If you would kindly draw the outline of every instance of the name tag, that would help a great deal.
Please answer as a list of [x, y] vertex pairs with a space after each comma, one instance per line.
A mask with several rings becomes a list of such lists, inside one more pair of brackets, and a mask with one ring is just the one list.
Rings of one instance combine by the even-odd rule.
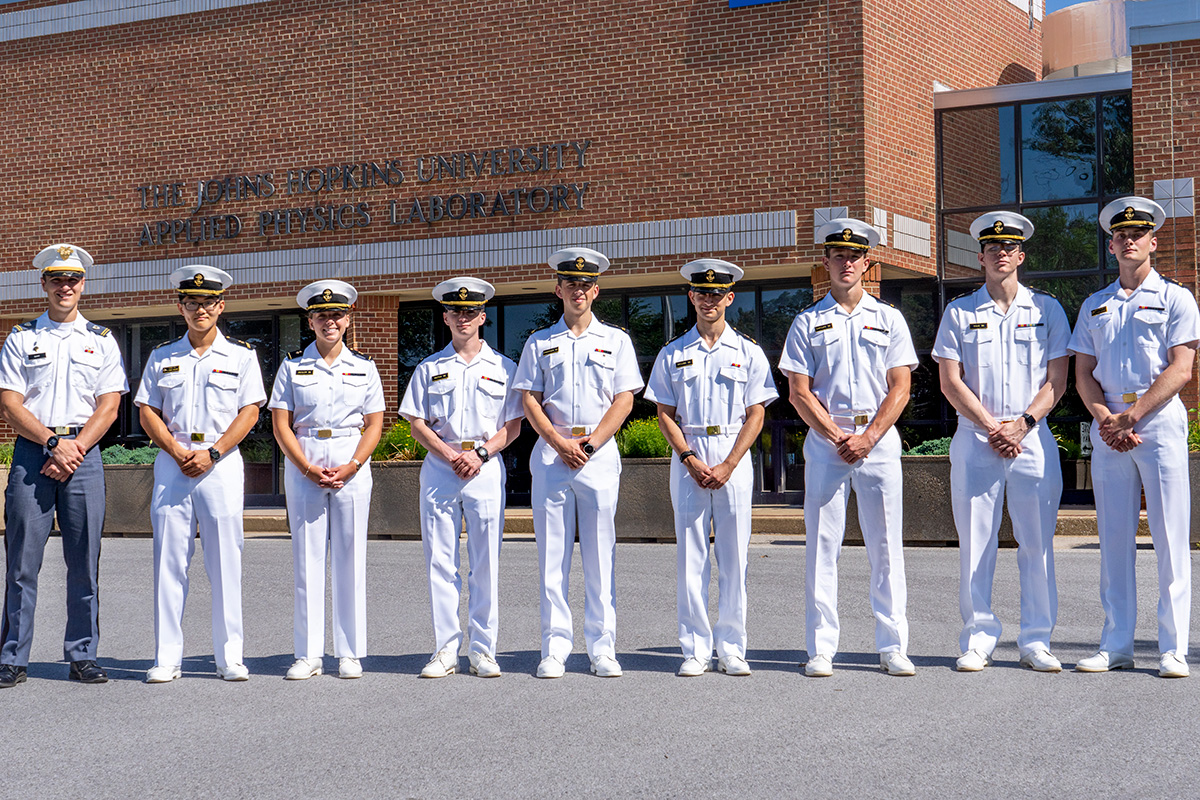
[[295, 374], [298, 376], [310, 376], [314, 374], [314, 369], [298, 369]]
[[28, 360], [32, 361], [46, 358], [48, 354], [43, 352], [44, 353], [39, 353], [29, 354], [27, 357]]
[[449, 373], [440, 373], [442, 374], [434, 375], [430, 380], [434, 382], [449, 378]]
[[985, 329], [988, 327], [988, 323], [984, 322], [985, 323], [972, 323], [968, 326], [970, 330], [976, 330]]
[[173, 366], [168, 366], [163, 368], [162, 373], [164, 374], [180, 372], [180, 366], [175, 365]]
[[819, 332], [833, 328], [833, 323], [827, 323], [820, 325], [816, 326], [813, 330], [814, 333]]
[[676, 368], [680, 368], [693, 365], [693, 359], [688, 359], [676, 362], [675, 365]]
[[542, 356], [553, 354], [559, 352], [559, 347], [553, 347], [542, 351]]
[[1106, 313], [1108, 309], [1106, 306], [1101, 306], [1092, 310], [1090, 313], [1091, 316], [1096, 316], [1103, 313]]

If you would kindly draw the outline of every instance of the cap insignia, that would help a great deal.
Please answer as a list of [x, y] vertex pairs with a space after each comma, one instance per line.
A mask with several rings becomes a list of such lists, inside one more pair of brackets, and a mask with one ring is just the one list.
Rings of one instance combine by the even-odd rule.
[[1126, 220], [1132, 220], [1134, 217], [1135, 211], [1133, 207], [1129, 205], [1124, 212], [1124, 216]]
[[715, 275], [714, 270], [710, 269], [705, 272], [705, 278], [707, 282], [712, 283], [715, 281]]
[[845, 228], [842, 233], [842, 237], [844, 241], [849, 241], [852, 239], [853, 233], [850, 228]]
[[585, 259], [582, 257], [576, 257], [575, 264], [576, 268], [581, 269], [586, 265]]
[[997, 220], [994, 224], [993, 229], [997, 234], [1002, 233], [1004, 226], [1003, 222], [1001, 220]]
[[201, 287], [204, 282], [204, 276], [200, 273], [196, 273], [193, 278], [193, 282], [196, 287]]
[[327, 303], [331, 301], [332, 297], [332, 290], [329, 288], [325, 288], [321, 295], [322, 300]]
[[461, 300], [467, 300], [469, 295], [469, 291], [466, 286], [459, 288], [458, 295]]
[[73, 252], [73, 248], [66, 246], [61, 246], [57, 248], [57, 252], [61, 260], [67, 260], [72, 256]]

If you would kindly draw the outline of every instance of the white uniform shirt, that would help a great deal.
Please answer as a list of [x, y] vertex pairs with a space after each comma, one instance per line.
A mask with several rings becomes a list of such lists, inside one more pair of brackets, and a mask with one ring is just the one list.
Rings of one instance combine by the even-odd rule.
[[293, 428], [297, 430], [363, 428], [364, 415], [386, 411], [381, 382], [376, 365], [367, 357], [357, 353], [344, 345], [332, 364], [327, 364], [313, 342], [302, 351], [289, 354], [277, 373], [268, 408], [291, 410]]
[[1072, 352], [1096, 357], [1097, 365], [1092, 374], [1107, 395], [1117, 395], [1129, 392], [1143, 393], [1163, 371], [1168, 363], [1168, 348], [1200, 341], [1200, 312], [1193, 294], [1181, 285], [1166, 280], [1152, 269], [1140, 286], [1131, 293], [1124, 292], [1118, 280], [1087, 298], [1081, 308], [1068, 348]]
[[267, 400], [256, 351], [248, 344], [228, 339], [218, 331], [215, 341], [202, 355], [197, 355], [186, 335], [155, 348], [148, 359], [134, 403], [139, 406], [145, 405], [161, 410], [168, 430], [178, 438], [186, 439], [194, 433], [222, 435], [228, 430], [242, 407], [250, 405], [262, 406]]
[[657, 356], [644, 397], [648, 400], [677, 408], [676, 421], [689, 426], [719, 426], [737, 429], [746, 421], [746, 407], [759, 403], [767, 405], [779, 396], [771, 376], [769, 363], [761, 347], [727, 324], [711, 351], [707, 348], [696, 327], [666, 344]]
[[115, 392], [127, 393], [128, 383], [118, 346], [107, 328], [88, 322], [81, 314], [69, 323], [54, 323], [46, 312], [37, 319], [14, 327], [0, 350], [0, 389], [16, 391], [24, 396], [23, 405], [44, 425], [51, 427], [59, 426], [82, 427], [94, 413], [99, 395]]
[[832, 415], [849, 416], [859, 413], [874, 415], [888, 393], [887, 370], [900, 367], [914, 368], [918, 363], [910, 333], [900, 311], [865, 292], [857, 306], [848, 314], [829, 293], [797, 314], [789, 331], [779, 363], [780, 370], [810, 376], [813, 393]]
[[406, 389], [399, 413], [411, 422], [415, 419], [425, 420], [436, 435], [445, 442], [466, 441], [487, 442], [506, 422], [524, 417], [520, 394], [512, 387], [517, 368], [512, 360], [494, 351], [486, 342], [482, 342], [480, 352], [467, 364], [450, 344], [418, 365]]
[[[964, 382], [991, 415], [998, 420], [1012, 420], [1022, 415], [1046, 381], [1048, 361], [1068, 355], [1069, 323], [1061, 305], [1049, 294], [1033, 291], [1022, 285], [1006, 314], [1001, 311], [985, 286], [948, 304], [940, 324], [932, 353], [935, 360], [949, 359], [962, 363]], [[967, 420], [960, 415], [960, 424]]]
[[578, 339], [569, 331], [563, 318], [550, 327], [534, 332], [526, 342], [518, 367], [514, 384], [516, 389], [542, 392], [544, 410], [551, 423], [561, 428], [582, 427], [590, 429], [598, 425], [617, 394], [628, 391], [637, 393], [644, 385], [631, 339], [623, 329], [604, 324], [594, 314], [588, 327]]

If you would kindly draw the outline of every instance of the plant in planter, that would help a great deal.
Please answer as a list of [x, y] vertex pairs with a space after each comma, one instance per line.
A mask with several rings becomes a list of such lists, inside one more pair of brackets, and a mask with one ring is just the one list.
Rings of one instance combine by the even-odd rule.
[[114, 445], [100, 451], [103, 465], [148, 465], [153, 463], [159, 451], [156, 446], [146, 446], [134, 448], [130, 448], [120, 445]]
[[428, 451], [412, 436], [410, 422], [402, 418], [385, 431], [372, 456], [373, 461], [416, 461], [423, 460]]
[[949, 448], [953, 437], [945, 437], [937, 439], [928, 440], [915, 445], [905, 452], [905, 455], [915, 456], [930, 455], [934, 455], [945, 456], [949, 454]]
[[628, 421], [624, 427], [616, 436], [618, 451], [623, 458], [661, 458], [670, 456], [671, 449], [660, 429], [656, 417]]

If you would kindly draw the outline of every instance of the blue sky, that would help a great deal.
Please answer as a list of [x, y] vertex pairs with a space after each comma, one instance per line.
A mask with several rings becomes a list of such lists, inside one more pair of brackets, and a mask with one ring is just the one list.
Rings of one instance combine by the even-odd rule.
[[1047, 14], [1068, 6], [1076, 4], [1082, 0], [1045, 0], [1045, 11]]

